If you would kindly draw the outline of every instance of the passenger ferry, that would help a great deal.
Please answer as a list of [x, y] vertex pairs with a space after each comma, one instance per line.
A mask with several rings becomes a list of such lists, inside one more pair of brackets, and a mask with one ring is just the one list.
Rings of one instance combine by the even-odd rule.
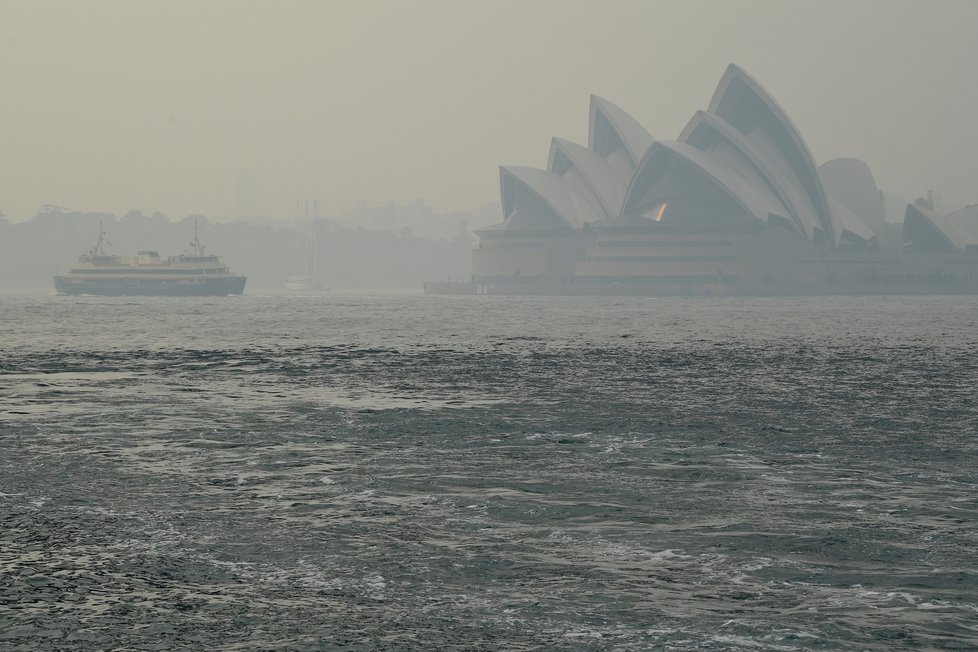
[[140, 251], [134, 256], [119, 256], [108, 254], [106, 235], [100, 220], [98, 241], [92, 249], [81, 256], [66, 274], [53, 277], [57, 294], [72, 295], [128, 296], [222, 296], [243, 294], [247, 277], [231, 273], [228, 265], [217, 256], [208, 254], [198, 240], [196, 221], [191, 252], [162, 259], [156, 251]]

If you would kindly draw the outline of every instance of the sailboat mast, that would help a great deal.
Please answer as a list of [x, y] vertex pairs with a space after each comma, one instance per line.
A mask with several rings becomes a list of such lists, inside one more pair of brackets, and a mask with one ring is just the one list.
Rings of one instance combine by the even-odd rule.
[[304, 211], [303, 232], [303, 276], [309, 276], [309, 245], [307, 232], [309, 217], [309, 202], [307, 198], [305, 201]]
[[296, 240], [296, 276], [301, 276], [301, 241], [300, 218], [300, 203], [297, 199], [296, 204], [295, 222]]
[[312, 230], [313, 269], [313, 278], [318, 280], [318, 201], [314, 199], [314, 205]]

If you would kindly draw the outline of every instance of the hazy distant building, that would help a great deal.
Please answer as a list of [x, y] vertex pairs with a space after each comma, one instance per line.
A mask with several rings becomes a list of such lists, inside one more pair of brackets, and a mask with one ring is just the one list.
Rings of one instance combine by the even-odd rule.
[[498, 204], [494, 203], [483, 207], [478, 212], [458, 211], [437, 214], [434, 209], [420, 198], [400, 205], [390, 201], [383, 205], [372, 206], [364, 202], [357, 202], [351, 209], [332, 218], [338, 224], [352, 228], [361, 228], [369, 231], [398, 233], [403, 236], [412, 236], [436, 240], [449, 240], [461, 237], [470, 237], [472, 229], [491, 224], [499, 220]]
[[[888, 233], [884, 199], [867, 164], [852, 158], [835, 159], [817, 167], [800, 133], [776, 101], [743, 69], [731, 64], [722, 77], [707, 110], [695, 113], [676, 141], [657, 141], [625, 111], [597, 96], [591, 96], [587, 147], [556, 138], [552, 139], [547, 169], [507, 166], [499, 168], [503, 223], [478, 230], [479, 248], [473, 252], [472, 291], [499, 292], [542, 292], [735, 293], [859, 291], [875, 284], [902, 285], [905, 291], [923, 291], [928, 283], [955, 283], [959, 292], [978, 281], [971, 214], [942, 218], [931, 211], [909, 212], [903, 250], [888, 252], [881, 245]], [[924, 258], [937, 252], [960, 254], [972, 262], [947, 275], [939, 261]]]

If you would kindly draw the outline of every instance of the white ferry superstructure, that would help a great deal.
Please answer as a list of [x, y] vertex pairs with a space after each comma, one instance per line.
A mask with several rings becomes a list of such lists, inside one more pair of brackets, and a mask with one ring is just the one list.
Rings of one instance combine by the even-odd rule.
[[55, 289], [59, 294], [115, 296], [218, 296], [243, 294], [247, 277], [232, 273], [228, 265], [217, 256], [208, 254], [200, 243], [195, 230], [192, 252], [163, 259], [156, 251], [140, 251], [134, 256], [117, 256], [106, 253], [105, 233], [100, 224], [99, 237], [95, 247], [81, 256], [66, 274], [54, 276]]

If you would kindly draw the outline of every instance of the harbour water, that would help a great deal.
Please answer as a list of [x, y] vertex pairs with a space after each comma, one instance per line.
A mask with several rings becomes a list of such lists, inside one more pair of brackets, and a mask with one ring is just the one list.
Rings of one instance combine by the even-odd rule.
[[978, 649], [978, 297], [712, 298], [436, 297], [413, 293], [334, 293], [296, 297], [250, 291], [245, 296], [222, 298], [95, 298], [24, 292], [0, 294], [0, 649], [578, 650], [870, 650]]

